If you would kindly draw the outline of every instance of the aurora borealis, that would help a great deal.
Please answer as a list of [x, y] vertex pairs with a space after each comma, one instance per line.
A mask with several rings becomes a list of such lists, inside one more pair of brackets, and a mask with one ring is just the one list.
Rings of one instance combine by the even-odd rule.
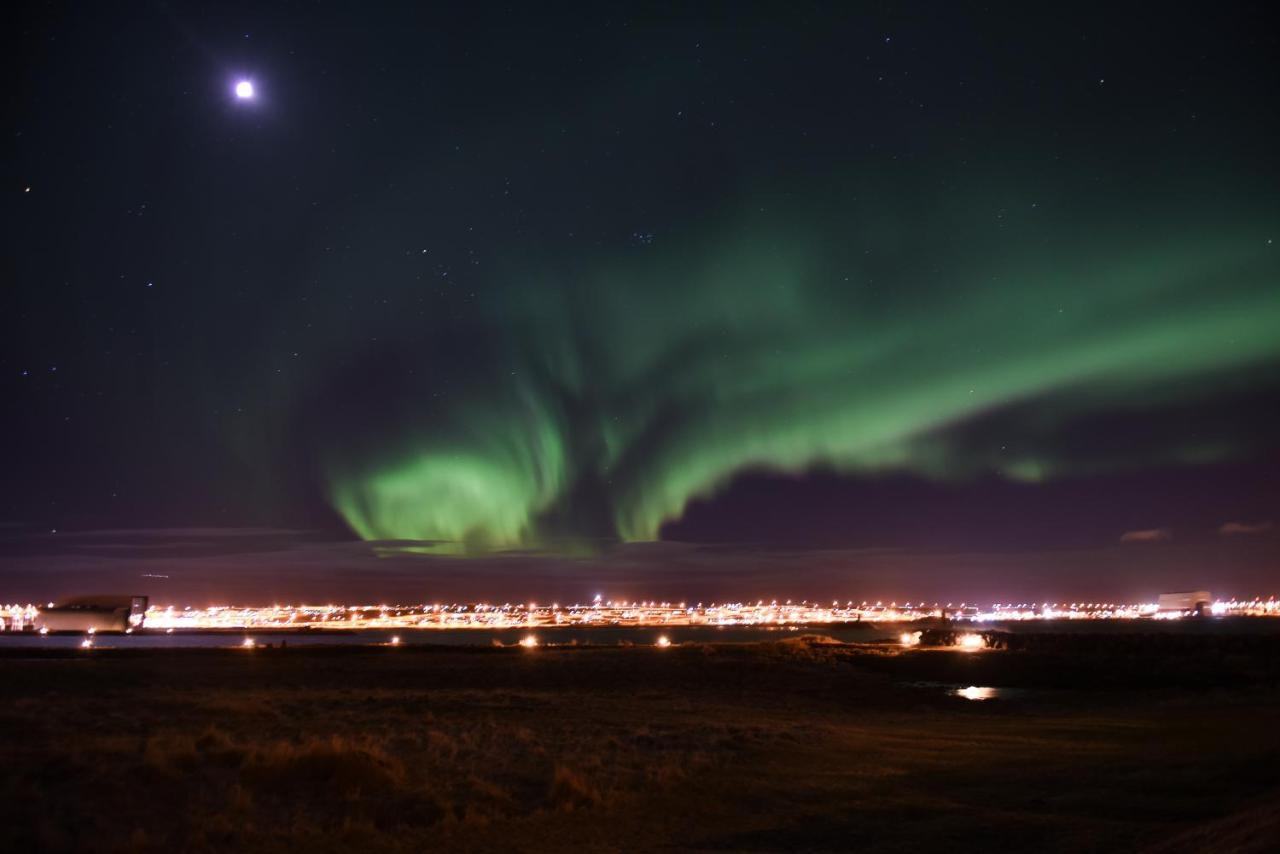
[[[1232, 523], [1258, 527], [1280, 515], [1272, 473], [1280, 453], [1280, 218], [1274, 64], [1254, 10], [1168, 10], [1155, 22], [1140, 7], [1080, 6], [1063, 12], [895, 5], [876, 10], [754, 6], [749, 13], [596, 10], [562, 19], [520, 9], [495, 22], [480, 11], [397, 9], [370, 20], [333, 8], [296, 27], [282, 10], [178, 4], [168, 13], [101, 9], [74, 19], [47, 9], [24, 16], [24, 63], [9, 205], [15, 281], [4, 317], [8, 447], [21, 448], [4, 494], [7, 520], [37, 531], [177, 526], [317, 529], [462, 573], [492, 554], [601, 561], [626, 544], [684, 538], [751, 543], [763, 517], [846, 548], [952, 548], [925, 535], [885, 540], [883, 518], [912, 518], [930, 495], [951, 496], [919, 524], [934, 531], [1007, 493], [1029, 509], [1020, 527], [1050, 532], [1028, 541], [997, 524], [964, 540], [979, 551], [1113, 546], [1131, 529], [1173, 530], [1168, 549]], [[101, 85], [71, 70], [87, 54], [105, 71]], [[238, 80], [253, 80], [254, 103], [234, 103]]]
[[[1280, 353], [1277, 255], [1268, 249], [1265, 226], [1159, 225], [1145, 243], [1121, 249], [1109, 245], [1106, 225], [1061, 242], [1026, 200], [1015, 224], [966, 222], [960, 211], [898, 219], [903, 229], [950, 238], [942, 250], [873, 235], [885, 217], [849, 215], [821, 238], [787, 214], [793, 234], [747, 226], [722, 246], [685, 245], [621, 269], [591, 270], [577, 286], [542, 286], [530, 301], [516, 285], [494, 303], [501, 311], [483, 319], [502, 335], [495, 348], [504, 362], [470, 381], [445, 407], [410, 412], [399, 422], [380, 424], [391, 452], [351, 461], [340, 443], [332, 466], [332, 500], [356, 531], [368, 539], [429, 540], [481, 549], [539, 545], [548, 533], [655, 540], [664, 521], [678, 519], [691, 497], [712, 495], [745, 467], [800, 471], [823, 464], [848, 473], [900, 469], [942, 479], [993, 471], [1031, 481], [1065, 472], [1054, 444], [1021, 434], [982, 452], [951, 446], [949, 427], [987, 411], [1035, 398], [1045, 431], [1108, 407], [1157, 408], [1172, 395], [1207, 395], [1233, 374], [1268, 366]], [[1228, 457], [1242, 450], [1222, 437], [1204, 436], [1181, 445], [1134, 449], [1122, 459], [1075, 459], [1070, 465], [1095, 469]]]

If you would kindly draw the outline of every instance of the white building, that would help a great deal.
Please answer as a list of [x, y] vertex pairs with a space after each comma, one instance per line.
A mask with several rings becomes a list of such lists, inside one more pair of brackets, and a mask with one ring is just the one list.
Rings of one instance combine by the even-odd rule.
[[110, 595], [106, 596], [87, 596], [68, 599], [40, 611], [36, 618], [36, 629], [52, 632], [122, 632], [142, 625], [148, 604], [148, 596]]
[[1212, 604], [1212, 598], [1209, 591], [1201, 590], [1191, 591], [1170, 592], [1160, 594], [1158, 601], [1158, 612], [1181, 612], [1208, 613]]

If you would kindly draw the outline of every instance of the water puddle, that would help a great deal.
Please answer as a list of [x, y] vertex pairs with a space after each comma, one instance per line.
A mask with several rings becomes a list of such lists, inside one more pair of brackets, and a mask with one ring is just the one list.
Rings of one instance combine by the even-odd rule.
[[948, 696], [971, 701], [1004, 700], [1021, 697], [1027, 694], [1026, 689], [1021, 689], [992, 686], [965, 686], [952, 683], [917, 681], [916, 682], [902, 683], [910, 687], [931, 690], [942, 690]]

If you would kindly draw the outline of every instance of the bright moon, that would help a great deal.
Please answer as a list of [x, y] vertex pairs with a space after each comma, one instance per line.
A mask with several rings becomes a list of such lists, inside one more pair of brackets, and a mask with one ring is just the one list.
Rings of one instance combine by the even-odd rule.
[[251, 81], [241, 80], [235, 86], [235, 93], [238, 98], [243, 99], [250, 99], [254, 97], [254, 87]]

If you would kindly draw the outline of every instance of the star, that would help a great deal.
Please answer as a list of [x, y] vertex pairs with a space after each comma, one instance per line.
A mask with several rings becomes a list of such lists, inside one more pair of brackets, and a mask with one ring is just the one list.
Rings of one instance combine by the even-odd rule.
[[240, 80], [235, 85], [234, 91], [237, 98], [243, 100], [252, 100], [255, 96], [255, 88], [252, 82], [248, 80]]

